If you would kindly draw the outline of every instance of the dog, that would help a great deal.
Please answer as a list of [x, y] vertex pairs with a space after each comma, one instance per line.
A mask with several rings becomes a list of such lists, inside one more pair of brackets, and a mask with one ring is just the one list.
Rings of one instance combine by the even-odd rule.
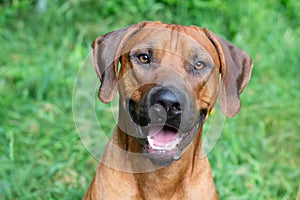
[[93, 180], [83, 199], [115, 199], [132, 200], [145, 199], [149, 200], [164, 199], [218, 199], [210, 166], [204, 151], [201, 137], [203, 124], [212, 110], [217, 99], [225, 116], [232, 117], [240, 111], [240, 101], [239, 96], [247, 84], [250, 78], [253, 64], [249, 55], [228, 41], [216, 35], [208, 29], [194, 26], [185, 26], [155, 22], [143, 22], [115, 31], [99, 37], [92, 43], [93, 52], [92, 57], [95, 70], [101, 82], [98, 94], [100, 100], [105, 103], [111, 102], [118, 90], [119, 94], [119, 114], [118, 123], [102, 157]]

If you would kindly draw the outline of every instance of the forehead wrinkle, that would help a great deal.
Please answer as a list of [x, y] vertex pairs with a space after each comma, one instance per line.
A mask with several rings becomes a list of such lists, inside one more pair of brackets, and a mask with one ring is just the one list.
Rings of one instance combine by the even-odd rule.
[[170, 35], [171, 39], [170, 46], [170, 50], [174, 50], [172, 51], [176, 52], [178, 43], [179, 41], [179, 34], [177, 30], [176, 31], [176, 26], [173, 26], [171, 30], [171, 37]]
[[186, 38], [191, 37], [186, 33], [186, 29], [183, 26], [179, 25], [174, 25], [172, 24], [166, 27], [169, 29], [171, 37], [170, 35], [171, 40], [170, 45], [170, 50], [174, 50], [172, 51], [177, 52], [179, 50], [184, 49], [181, 47], [184, 47], [190, 42], [186, 41], [185, 42]]
[[[130, 51], [136, 51], [138, 52], [139, 50], [143, 51], [147, 50], [145, 51], [149, 51], [149, 52], [153, 50], [154, 48], [155, 50], [155, 48], [152, 42], [150, 41], [148, 42], [142, 43], [138, 43], [131, 48]], [[145, 53], [147, 52], [143, 52]]]
[[129, 41], [126, 43], [123, 49], [124, 51], [122, 52], [129, 52], [134, 49], [135, 50], [141, 49], [145, 49], [152, 48], [153, 46], [153, 39], [149, 40], [149, 35], [151, 38], [151, 33], [144, 33], [143, 29], [142, 29], [130, 37]]

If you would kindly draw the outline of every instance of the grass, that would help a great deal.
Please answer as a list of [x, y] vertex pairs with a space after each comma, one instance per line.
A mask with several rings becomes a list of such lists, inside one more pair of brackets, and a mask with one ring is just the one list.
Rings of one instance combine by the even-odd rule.
[[[0, 28], [1, 32], [0, 79], [0, 199], [80, 199], [86, 190], [97, 166], [97, 162], [84, 147], [76, 131], [72, 114], [72, 98], [73, 86], [78, 69], [90, 53], [90, 43], [98, 36], [110, 31], [144, 20], [158, 20], [168, 23], [204, 26], [225, 37], [251, 54], [255, 64], [251, 81], [241, 96], [242, 108], [239, 114], [232, 119], [227, 119], [224, 126], [222, 136], [213, 150], [208, 156], [214, 172], [216, 185], [221, 199], [299, 199], [300, 161], [299, 109], [300, 89], [300, 56], [299, 51], [300, 37], [300, 4], [298, 0], [235, 1], [211, 0], [213, 1], [140, 0], [127, 2], [119, 0], [111, 1], [83, 1], [79, 0], [65, 1], [49, 1], [45, 10], [38, 10], [35, 0], [0, 1]], [[114, 124], [103, 121], [104, 130], [109, 132]], [[107, 116], [104, 106], [97, 102], [97, 107], [104, 112], [102, 116]]]

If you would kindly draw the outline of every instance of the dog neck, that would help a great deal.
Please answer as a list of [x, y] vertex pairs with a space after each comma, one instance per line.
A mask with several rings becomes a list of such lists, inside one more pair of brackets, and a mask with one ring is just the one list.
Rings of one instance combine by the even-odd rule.
[[[144, 199], [165, 199], [187, 197], [187, 194], [203, 193], [201, 194], [209, 193], [215, 197], [216, 193], [211, 170], [202, 145], [202, 125], [201, 125], [195, 137], [189, 146], [184, 150], [180, 159], [172, 163], [166, 167], [158, 167], [154, 165], [146, 158], [142, 155], [141, 151], [142, 147], [135, 138], [118, 127], [116, 127], [113, 136], [106, 149], [101, 159], [101, 163], [102, 163], [98, 169], [98, 174], [104, 181], [107, 174], [108, 174], [117, 180], [127, 180], [131, 187], [136, 189], [137, 195]], [[174, 194], [178, 195], [180, 194], [185, 196], [173, 196]], [[191, 182], [196, 184], [190, 184]]]

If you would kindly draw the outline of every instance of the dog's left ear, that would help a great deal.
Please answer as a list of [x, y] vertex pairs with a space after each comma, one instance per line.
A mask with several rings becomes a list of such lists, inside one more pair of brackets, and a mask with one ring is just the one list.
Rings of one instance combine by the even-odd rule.
[[250, 78], [253, 65], [252, 61], [249, 55], [245, 52], [234, 45], [228, 41], [216, 35], [207, 29], [204, 28], [203, 30], [215, 47], [219, 56], [220, 62], [220, 71], [222, 79], [222, 83], [219, 98], [220, 107], [224, 114], [228, 117], [233, 117], [239, 112], [240, 108], [240, 100], [239, 96], [247, 84]]

